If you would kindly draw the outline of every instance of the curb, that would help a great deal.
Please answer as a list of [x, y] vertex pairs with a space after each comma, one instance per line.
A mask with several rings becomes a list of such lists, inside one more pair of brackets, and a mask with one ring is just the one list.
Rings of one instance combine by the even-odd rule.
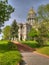
[[40, 55], [44, 57], [49, 58], [49, 56], [44, 54], [39, 53], [35, 51], [36, 52], [32, 52], [39, 55]]

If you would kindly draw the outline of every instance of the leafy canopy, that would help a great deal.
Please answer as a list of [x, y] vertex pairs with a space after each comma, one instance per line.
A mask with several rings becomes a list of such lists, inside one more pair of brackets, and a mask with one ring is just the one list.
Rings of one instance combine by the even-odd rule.
[[6, 26], [3, 30], [2, 34], [3, 32], [3, 38], [7, 40], [9, 40], [11, 35], [11, 27], [10, 26]]
[[10, 5], [8, 4], [8, 0], [0, 0], [0, 30], [3, 25], [5, 21], [9, 20], [10, 16], [11, 13], [14, 12], [14, 8]]
[[39, 19], [43, 20], [48, 22], [49, 20], [49, 4], [45, 5], [43, 5], [39, 6], [38, 11], [38, 15]]
[[33, 38], [38, 36], [39, 34], [39, 32], [35, 29], [33, 27], [29, 33], [29, 36]]

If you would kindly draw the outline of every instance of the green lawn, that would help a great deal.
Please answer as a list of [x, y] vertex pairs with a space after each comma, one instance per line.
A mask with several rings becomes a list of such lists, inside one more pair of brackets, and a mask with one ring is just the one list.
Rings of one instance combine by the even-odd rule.
[[47, 55], [49, 55], [49, 43], [48, 41], [44, 47], [42, 47], [38, 48], [37, 51], [37, 52]]
[[17, 65], [17, 63], [21, 61], [21, 57], [22, 57], [20, 53], [17, 49], [17, 48], [16, 44], [11, 43], [13, 42], [7, 41], [0, 41], [0, 65]]
[[44, 47], [37, 49], [37, 53], [38, 52], [42, 54], [49, 55], [49, 47], [45, 46], [47, 47]]
[[[0, 58], [4, 53], [5, 52], [6, 52], [8, 41], [0, 41]], [[8, 51], [8, 50], [7, 49], [7, 51]]]

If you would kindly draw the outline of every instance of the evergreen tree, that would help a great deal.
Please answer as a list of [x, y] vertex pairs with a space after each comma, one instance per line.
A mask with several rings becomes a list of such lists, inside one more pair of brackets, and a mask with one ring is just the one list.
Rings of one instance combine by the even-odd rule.
[[15, 36], [17, 39], [18, 35], [18, 26], [16, 20], [14, 20], [11, 26], [11, 36], [13, 39], [14, 40]]

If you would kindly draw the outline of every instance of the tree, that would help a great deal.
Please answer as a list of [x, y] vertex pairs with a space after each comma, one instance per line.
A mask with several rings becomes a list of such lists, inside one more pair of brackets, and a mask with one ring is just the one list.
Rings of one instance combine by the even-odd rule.
[[10, 26], [6, 26], [3, 30], [3, 39], [10, 40], [11, 32], [11, 27]]
[[41, 26], [37, 29], [40, 31], [40, 36], [46, 38], [44, 37], [48, 38], [49, 36], [49, 29], [46, 23], [45, 22], [41, 22], [40, 25]]
[[40, 22], [40, 25], [38, 29], [39, 33], [39, 35], [36, 40], [37, 41], [39, 46], [42, 46], [46, 44], [46, 40], [47, 42], [49, 39], [49, 31], [47, 25], [47, 23], [45, 22]]
[[[38, 30], [40, 34], [39, 35], [37, 39], [37, 40], [41, 46], [42, 45], [46, 43], [44, 42], [48, 41], [46, 40], [49, 39], [49, 4], [45, 5], [43, 5], [39, 6], [38, 10], [38, 14], [37, 19], [38, 17], [39, 25]], [[40, 21], [41, 21], [41, 22], [40, 23]]]
[[28, 34], [31, 39], [33, 40], [37, 39], [36, 38], [39, 34], [39, 33], [36, 29], [32, 28], [29, 33], [30, 34]]
[[5, 21], [9, 20], [10, 16], [11, 13], [14, 12], [14, 8], [10, 5], [8, 4], [8, 0], [0, 0], [0, 31], [1, 33], [1, 28], [3, 25]]
[[16, 20], [14, 20], [11, 26], [11, 36], [13, 39], [13, 41], [15, 37], [18, 37], [18, 26]]
[[45, 5], [43, 5], [39, 6], [38, 11], [38, 17], [42, 22], [43, 20], [47, 22], [49, 21], [49, 4]]

